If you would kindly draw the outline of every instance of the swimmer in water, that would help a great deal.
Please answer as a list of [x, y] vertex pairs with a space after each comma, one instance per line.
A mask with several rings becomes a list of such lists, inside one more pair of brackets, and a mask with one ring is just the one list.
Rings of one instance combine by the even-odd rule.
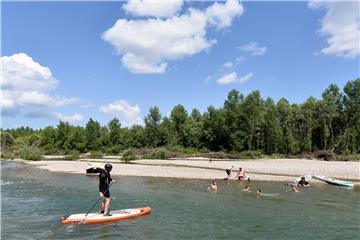
[[299, 192], [299, 191], [294, 184], [293, 186], [292, 184], [290, 191], [293, 192]]
[[212, 183], [208, 188], [208, 190], [214, 192], [218, 190], [218, 188], [215, 180], [213, 180]]
[[249, 186], [245, 186], [245, 188], [241, 191], [244, 192], [252, 192], [251, 188]]
[[257, 196], [262, 196], [262, 192], [261, 189], [258, 189], [256, 193]]

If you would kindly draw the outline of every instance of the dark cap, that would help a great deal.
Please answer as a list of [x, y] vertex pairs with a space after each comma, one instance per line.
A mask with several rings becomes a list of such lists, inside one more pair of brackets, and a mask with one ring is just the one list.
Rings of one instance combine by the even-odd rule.
[[110, 164], [105, 164], [105, 169], [107, 170], [112, 169], [112, 165]]

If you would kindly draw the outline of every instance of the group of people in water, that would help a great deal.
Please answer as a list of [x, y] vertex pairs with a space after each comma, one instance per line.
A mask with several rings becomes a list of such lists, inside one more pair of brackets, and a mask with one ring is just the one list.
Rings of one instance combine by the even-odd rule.
[[[290, 186], [290, 191], [293, 192], [298, 192], [300, 191], [296, 188], [299, 187], [309, 187], [310, 185], [308, 181], [306, 181], [305, 177], [301, 177], [300, 181], [296, 182], [297, 183], [288, 184], [286, 185]], [[239, 167], [237, 174], [235, 178], [236, 179], [241, 182], [244, 181], [250, 181], [250, 178], [246, 178], [245, 172], [242, 167]], [[208, 188], [209, 191], [214, 192], [218, 191], [218, 187], [216, 181], [214, 179]], [[233, 173], [234, 166], [231, 166], [225, 170], [227, 176], [224, 180], [228, 181], [231, 177], [232, 171]], [[273, 196], [278, 194], [264, 194], [260, 188], [256, 192], [257, 197], [258, 196], [271, 195]], [[242, 191], [243, 192], [250, 193], [253, 191], [252, 190], [247, 184]]]

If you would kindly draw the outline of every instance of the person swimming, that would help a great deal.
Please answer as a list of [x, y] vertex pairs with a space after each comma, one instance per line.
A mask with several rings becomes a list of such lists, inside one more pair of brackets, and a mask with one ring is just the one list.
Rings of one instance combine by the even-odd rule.
[[257, 196], [262, 196], [263, 195], [261, 189], [258, 189], [256, 193]]
[[252, 192], [251, 188], [249, 186], [245, 186], [245, 188], [241, 191], [244, 192]]
[[208, 190], [214, 192], [218, 190], [218, 188], [215, 180], [213, 180], [211, 184], [208, 188]]
[[261, 189], [258, 189], [256, 193], [257, 196], [259, 197], [259, 196], [274, 197], [280, 195], [277, 193], [263, 193]]
[[290, 191], [293, 192], [299, 192], [299, 191], [294, 184], [293, 186], [292, 184]]

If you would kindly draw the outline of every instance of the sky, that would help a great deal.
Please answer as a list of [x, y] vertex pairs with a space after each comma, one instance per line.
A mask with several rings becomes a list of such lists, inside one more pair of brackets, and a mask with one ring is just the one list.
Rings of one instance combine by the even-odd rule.
[[194, 107], [203, 112], [211, 105], [221, 108], [230, 90], [235, 89], [244, 94], [258, 89], [264, 98], [271, 97], [277, 102], [282, 96], [292, 103], [301, 103], [311, 96], [321, 99], [321, 93], [333, 82], [342, 89], [346, 82], [359, 77], [359, 39], [360, 33], [359, 2], [331, 2], [317, 1], [291, 2], [221, 1], [198, 2], [177, 0], [164, 2], [149, 2], [145, 0], [134, 0], [126, 2], [117, 1], [107, 2], [1, 2], [2, 19], [1, 60], [1, 128], [13, 128], [23, 126], [38, 128], [55, 125], [61, 120], [76, 125], [85, 125], [90, 117], [104, 125], [114, 117], [119, 118], [123, 126], [141, 125], [151, 106], [158, 106], [164, 117], [168, 116], [175, 105], [181, 104], [190, 112]]

